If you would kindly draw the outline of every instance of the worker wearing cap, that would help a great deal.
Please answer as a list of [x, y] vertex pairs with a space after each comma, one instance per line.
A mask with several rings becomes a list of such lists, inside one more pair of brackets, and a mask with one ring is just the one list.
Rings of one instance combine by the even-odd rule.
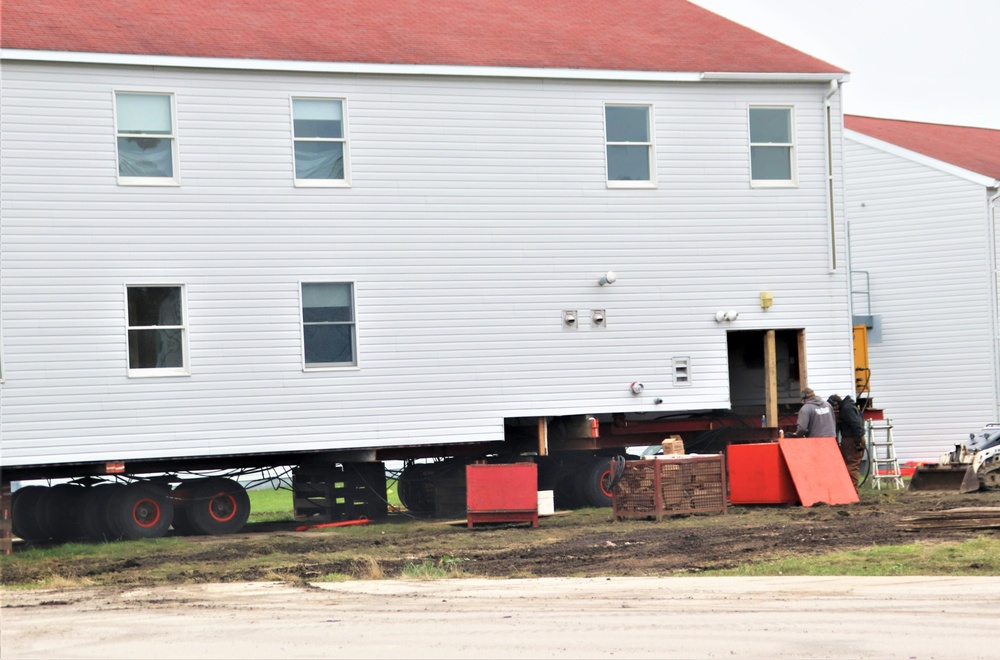
[[836, 437], [836, 419], [832, 408], [829, 403], [816, 394], [811, 388], [804, 388], [801, 393], [803, 404], [798, 414], [796, 431], [793, 435], [797, 437]]
[[860, 474], [860, 465], [864, 451], [864, 441], [865, 429], [863, 416], [850, 396], [844, 397], [835, 394], [828, 398], [828, 402], [833, 407], [837, 421], [837, 427], [841, 435], [840, 444], [841, 452], [846, 466], [856, 488], [859, 488]]

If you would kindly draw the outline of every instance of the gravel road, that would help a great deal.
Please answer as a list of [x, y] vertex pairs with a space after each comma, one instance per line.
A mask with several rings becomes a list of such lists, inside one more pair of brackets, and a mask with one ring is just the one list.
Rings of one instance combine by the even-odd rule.
[[557, 578], [509, 580], [394, 580], [321, 583], [305, 588], [282, 583], [203, 584], [133, 589], [86, 589], [0, 592], [0, 655], [6, 660], [22, 658], [392, 658], [863, 658], [1000, 658], [1000, 577], [769, 577], [763, 578], [669, 577], [665, 578]]

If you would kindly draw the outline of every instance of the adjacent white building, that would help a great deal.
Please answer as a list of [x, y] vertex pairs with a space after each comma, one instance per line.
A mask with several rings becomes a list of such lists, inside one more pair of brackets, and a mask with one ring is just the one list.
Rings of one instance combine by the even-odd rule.
[[[643, 413], [658, 415], [764, 405], [761, 336], [777, 331], [779, 403], [791, 407], [805, 381], [819, 393], [850, 392], [854, 384], [842, 161], [841, 84], [848, 74], [686, 2], [643, 0], [622, 5], [595, 0], [360, 3], [173, 2], [156, 16], [114, 1], [5, 0], [0, 58], [2, 403], [0, 437], [3, 466], [503, 440], [505, 421], [580, 414]], [[990, 391], [988, 366], [942, 362], [933, 369], [944, 392], [960, 377]]]
[[872, 398], [892, 420], [897, 455], [906, 460], [933, 460], [988, 423], [1000, 421], [1000, 325], [998, 293], [1000, 162], [1000, 131], [853, 116], [846, 117], [845, 164], [855, 314], [868, 324]]

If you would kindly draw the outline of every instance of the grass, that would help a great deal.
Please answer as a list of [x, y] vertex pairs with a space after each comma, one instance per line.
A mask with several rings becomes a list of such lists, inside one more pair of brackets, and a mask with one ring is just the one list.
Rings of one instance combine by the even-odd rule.
[[705, 572], [700, 575], [741, 576], [863, 576], [1000, 575], [1000, 539], [980, 537], [970, 541], [933, 544], [917, 543], [895, 546], [883, 546], [857, 551], [833, 553], [817, 557], [797, 557], [743, 566], [739, 568]]
[[461, 568], [461, 562], [468, 561], [463, 558], [456, 558], [445, 556], [435, 561], [431, 560], [425, 560], [419, 563], [409, 563], [403, 570], [403, 577], [411, 579], [434, 579], [459, 578], [465, 575]]
[[250, 512], [249, 522], [260, 522], [289, 521], [294, 519], [293, 491], [284, 489], [277, 490], [267, 489], [248, 490], [250, 501]]

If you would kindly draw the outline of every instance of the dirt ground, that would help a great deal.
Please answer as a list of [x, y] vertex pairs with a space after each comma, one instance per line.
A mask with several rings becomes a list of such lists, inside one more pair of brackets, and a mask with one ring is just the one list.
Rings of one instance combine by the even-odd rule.
[[394, 513], [387, 522], [359, 527], [296, 531], [296, 523], [261, 523], [248, 525], [242, 533], [226, 537], [185, 537], [180, 542], [131, 544], [120, 553], [69, 552], [47, 561], [17, 561], [19, 555], [31, 547], [17, 543], [14, 557], [0, 563], [0, 584], [52, 583], [71, 585], [148, 586], [188, 583], [270, 581], [311, 581], [334, 573], [355, 578], [403, 576], [406, 569], [421, 564], [481, 577], [574, 577], [687, 575], [796, 555], [803, 556], [919, 541], [931, 543], [1000, 535], [1000, 529], [907, 529], [899, 524], [916, 515], [965, 507], [1000, 507], [1000, 490], [966, 494], [863, 490], [861, 503], [841, 506], [730, 506], [725, 514], [614, 521], [611, 509], [585, 509], [542, 518], [536, 530], [524, 524], [472, 528], [442, 521], [419, 521]]

